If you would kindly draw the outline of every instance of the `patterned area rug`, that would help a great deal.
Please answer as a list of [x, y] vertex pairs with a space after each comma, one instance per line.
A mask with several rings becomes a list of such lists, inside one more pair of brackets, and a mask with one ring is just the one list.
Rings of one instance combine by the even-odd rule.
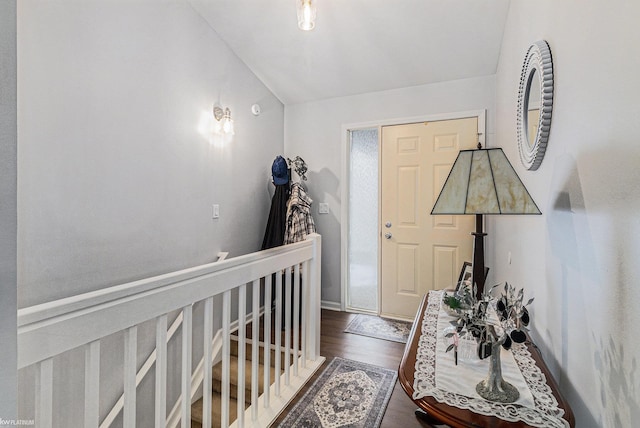
[[297, 427], [312, 428], [337, 428], [341, 427], [358, 428], [377, 428], [380, 424], [394, 387], [397, 377], [397, 371], [379, 367], [372, 365], [336, 357], [329, 364], [305, 394], [288, 414], [279, 426], [283, 428]]
[[370, 315], [358, 314], [349, 324], [344, 331], [350, 333], [403, 343], [406, 343], [412, 326], [411, 322], [392, 320]]

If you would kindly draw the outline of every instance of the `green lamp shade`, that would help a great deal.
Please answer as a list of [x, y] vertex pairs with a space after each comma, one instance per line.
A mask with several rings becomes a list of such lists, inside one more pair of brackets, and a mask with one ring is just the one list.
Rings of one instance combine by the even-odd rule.
[[452, 215], [467, 214], [541, 214], [541, 213], [501, 148], [466, 150], [460, 151], [431, 213], [435, 215], [442, 214]]

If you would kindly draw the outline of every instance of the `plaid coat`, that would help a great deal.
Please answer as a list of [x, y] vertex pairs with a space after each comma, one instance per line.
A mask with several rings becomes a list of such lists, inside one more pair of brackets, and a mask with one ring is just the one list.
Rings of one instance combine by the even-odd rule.
[[316, 232], [315, 225], [311, 213], [311, 205], [313, 201], [306, 193], [300, 183], [293, 183], [287, 207], [286, 226], [284, 241], [284, 245], [305, 240], [307, 235]]

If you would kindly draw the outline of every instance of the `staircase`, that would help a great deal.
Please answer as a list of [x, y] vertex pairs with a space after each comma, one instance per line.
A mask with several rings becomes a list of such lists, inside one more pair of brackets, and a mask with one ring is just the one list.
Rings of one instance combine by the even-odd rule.
[[[239, 370], [238, 349], [238, 340], [237, 335], [232, 335], [230, 347], [230, 384], [229, 421], [230, 425], [237, 419], [238, 377]], [[222, 362], [218, 362], [212, 369], [212, 411], [211, 419], [213, 428], [221, 427]], [[258, 374], [258, 396], [264, 393], [264, 348], [263, 333], [262, 328], [258, 338], [259, 355]], [[191, 411], [192, 428], [201, 428], [203, 417], [203, 397], [192, 404]], [[250, 324], [246, 332], [247, 342], [245, 348], [245, 368], [251, 368], [253, 354], [252, 349], [253, 343]], [[251, 403], [251, 370], [245, 370], [244, 410], [248, 408]], [[276, 367], [275, 349], [271, 349], [269, 361], [270, 378], [272, 386], [275, 381]], [[281, 351], [279, 376], [284, 374], [285, 353]], [[280, 341], [284, 341], [283, 332]], [[275, 342], [272, 337], [271, 343]]]

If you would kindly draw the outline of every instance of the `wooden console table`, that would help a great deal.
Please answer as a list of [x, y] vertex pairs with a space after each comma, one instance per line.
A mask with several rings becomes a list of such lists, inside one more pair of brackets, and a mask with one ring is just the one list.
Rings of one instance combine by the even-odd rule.
[[[515, 427], [525, 427], [530, 426], [522, 422], [510, 422], [491, 416], [487, 416], [475, 413], [469, 410], [458, 408], [439, 402], [429, 395], [420, 399], [413, 400], [419, 408], [426, 413], [428, 419], [432, 420], [432, 423], [443, 423], [455, 428], [481, 427], [485, 428], [494, 427], [498, 428]], [[427, 306], [428, 294], [423, 299], [415, 319], [399, 368], [399, 380], [402, 387], [409, 397], [413, 397], [415, 366], [419, 340], [422, 333], [422, 327], [425, 310]], [[564, 418], [571, 428], [575, 426], [574, 416], [569, 405], [560, 393], [556, 382], [543, 361], [539, 350], [530, 340], [526, 344], [531, 355], [545, 376], [559, 407], [565, 411]]]

